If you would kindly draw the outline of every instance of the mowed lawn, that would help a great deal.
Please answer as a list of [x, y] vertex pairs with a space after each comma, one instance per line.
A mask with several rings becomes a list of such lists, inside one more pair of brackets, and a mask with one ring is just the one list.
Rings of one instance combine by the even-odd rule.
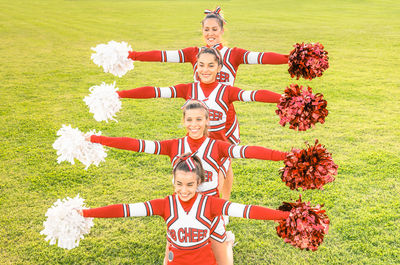
[[288, 54], [295, 42], [322, 42], [329, 53], [330, 67], [321, 78], [310, 81], [290, 79], [286, 65], [241, 65], [235, 85], [244, 89], [267, 89], [280, 93], [291, 83], [311, 86], [315, 92], [323, 93], [328, 102], [329, 114], [325, 123], [305, 132], [297, 132], [279, 125], [274, 104], [250, 103], [235, 103], [241, 127], [242, 144], [263, 146], [288, 152], [292, 147], [303, 148], [305, 140], [312, 144], [316, 138], [328, 148], [339, 168], [336, 180], [321, 191], [291, 191], [280, 179], [278, 172], [283, 163], [252, 160], [236, 160], [233, 164], [235, 179], [231, 200], [238, 203], [259, 204], [275, 209], [284, 201], [296, 200], [301, 193], [304, 200], [323, 204], [331, 221], [329, 233], [317, 252], [302, 251], [284, 243], [276, 234], [274, 222], [232, 218], [227, 228], [235, 233], [238, 244], [234, 249], [235, 264], [398, 264], [400, 260], [400, 86], [400, 3], [396, 1], [281, 1], [146, 1], [61, 1], [57, 0], [13, 1], [0, 0], [0, 254], [0, 264], [162, 264], [165, 247], [165, 225], [161, 217], [118, 219], [97, 219], [93, 228], [77, 248], [68, 251], [48, 244], [40, 234], [47, 209], [59, 198], [74, 197], [79, 193], [91, 208], [110, 204], [140, 202], [165, 196], [172, 193], [170, 161], [166, 157], [109, 149], [105, 164], [85, 170], [82, 164], [56, 163], [57, 155], [51, 144], [56, 140], [56, 132], [65, 123], [84, 131], [95, 129], [108, 136], [124, 136], [152, 140], [160, 140], [182, 137], [185, 133], [181, 125], [181, 99], [123, 100], [123, 107], [117, 118], [119, 122], [96, 122], [83, 101], [91, 86], [115, 81], [120, 90], [148, 85], [168, 86], [192, 81], [191, 64], [135, 63], [135, 69], [121, 78], [106, 74], [90, 60], [91, 47], [111, 40], [128, 42], [135, 50], [172, 49], [203, 45], [200, 22], [203, 17], [203, 10], [221, 5], [227, 21], [224, 39], [226, 45], [256, 51], [270, 51]]

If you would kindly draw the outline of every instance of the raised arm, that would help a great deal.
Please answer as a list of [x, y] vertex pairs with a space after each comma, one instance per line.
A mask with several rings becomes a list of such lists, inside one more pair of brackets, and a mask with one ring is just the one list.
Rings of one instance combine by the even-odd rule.
[[234, 64], [238, 65], [243, 64], [275, 64], [273, 65], [282, 64], [287, 64], [288, 62], [289, 55], [282, 54], [271, 52], [254, 52], [239, 48], [233, 48], [232, 51], [234, 63]]
[[248, 102], [252, 101], [268, 103], [278, 103], [280, 102], [281, 94], [276, 93], [268, 90], [244, 90], [237, 87], [229, 86], [227, 87], [228, 91], [228, 99], [230, 102], [237, 101], [241, 101]]
[[130, 51], [128, 58], [129, 58], [135, 61], [156, 62], [163, 62], [182, 63], [189, 62], [193, 63], [193, 59], [194, 61], [198, 52], [198, 47], [189, 47], [184, 49], [167, 51], [157, 50], [137, 52], [138, 51]]
[[210, 200], [211, 213], [212, 217], [220, 215], [226, 215], [234, 217], [239, 217], [251, 219], [270, 220], [281, 220], [286, 219], [289, 215], [289, 211], [284, 211], [276, 210], [268, 208], [262, 206], [250, 205], [246, 205], [232, 202], [215, 197], [209, 197], [208, 200]]
[[280, 161], [285, 159], [288, 153], [259, 146], [241, 146], [230, 144], [226, 142], [222, 141], [217, 141], [218, 150], [219, 156], [223, 157], [240, 158], [248, 158], [264, 160]]
[[82, 209], [82, 214], [84, 217], [107, 218], [135, 217], [147, 216], [158, 215], [164, 217], [164, 212], [166, 200], [164, 199], [157, 199], [151, 200], [143, 203], [125, 204], [118, 204], [101, 207], [97, 208], [87, 209]]
[[179, 84], [179, 85], [168, 87], [155, 87], [149, 86], [141, 87], [129, 90], [122, 90], [117, 92], [120, 98], [134, 98], [138, 99], [159, 98], [185, 98], [188, 93], [189, 89], [191, 88], [191, 84]]

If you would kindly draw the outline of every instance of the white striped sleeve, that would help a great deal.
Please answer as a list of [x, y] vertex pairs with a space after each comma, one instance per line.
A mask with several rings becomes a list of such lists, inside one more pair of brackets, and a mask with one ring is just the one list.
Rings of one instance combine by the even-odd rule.
[[133, 217], [148, 216], [146, 208], [145, 203], [136, 203], [132, 204], [124, 204], [124, 216], [127, 217]]
[[241, 146], [231, 145], [228, 149], [228, 153], [229, 157], [234, 158], [245, 158], [245, 150], [246, 150], [248, 146]]
[[241, 90], [238, 95], [239, 102], [240, 101], [249, 102], [251, 101], [255, 101], [255, 95], [257, 91], [256, 90], [254, 91]]
[[263, 59], [264, 53], [262, 52], [253, 52], [247, 51], [244, 55], [243, 60], [245, 64], [262, 64], [262, 57]]
[[184, 55], [182, 50], [177, 50], [173, 51], [167, 51], [165, 52], [166, 56], [166, 62], [179, 63], [183, 63], [184, 61]]
[[176, 98], [177, 92], [176, 93], [176, 89], [173, 85], [172, 87], [155, 87], [155, 98]]
[[248, 218], [250, 211], [251, 206], [242, 204], [235, 203], [231, 203], [228, 207], [229, 207], [227, 211], [228, 215], [234, 217]]
[[139, 141], [139, 148], [138, 152], [142, 152], [152, 154], [160, 154], [161, 146], [160, 142], [158, 141], [140, 140]]

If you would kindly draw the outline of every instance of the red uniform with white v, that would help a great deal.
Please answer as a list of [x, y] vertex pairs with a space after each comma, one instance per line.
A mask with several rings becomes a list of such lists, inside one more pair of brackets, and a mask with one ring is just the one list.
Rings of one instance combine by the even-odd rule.
[[202, 101], [209, 108], [210, 124], [209, 134], [211, 138], [228, 141], [225, 134], [226, 130], [226, 125], [228, 114], [228, 106], [235, 101], [244, 101], [246, 102], [253, 101], [269, 103], [279, 103], [281, 95], [277, 93], [267, 90], [243, 90], [239, 88], [217, 82], [207, 84], [200, 82], [194, 82], [196, 83], [181, 84], [169, 87], [150, 87], [152, 86], [141, 87], [129, 90], [117, 91], [118, 95], [122, 98], [183, 98], [187, 100], [194, 99]]
[[[222, 55], [223, 63], [220, 73], [217, 77], [217, 81], [227, 85], [233, 86], [235, 81], [237, 71], [240, 64], [288, 64], [288, 56], [286, 55], [270, 52], [254, 52], [235, 47], [231, 48], [225, 47], [220, 44], [213, 46], [218, 49]], [[148, 61], [182, 63], [190, 62], [193, 66], [194, 74], [193, 76], [195, 81], [199, 81], [197, 74], [197, 55], [200, 49], [199, 47], [189, 47], [180, 50], [168, 51], [163, 51], [157, 50], [141, 52], [133, 51], [129, 52], [129, 58], [138, 61]], [[239, 127], [237, 117], [232, 103], [228, 104], [228, 111], [225, 134], [228, 139], [233, 143], [237, 144], [240, 142]]]
[[285, 219], [289, 216], [289, 212], [271, 209], [259, 206], [245, 205], [231, 202], [211, 196], [205, 196], [197, 193], [193, 198], [186, 202], [181, 201], [177, 195], [171, 195], [161, 199], [151, 200], [143, 203], [125, 204], [117, 204], [104, 207], [82, 210], [84, 217], [107, 218], [146, 216], [158, 215], [164, 218], [167, 226], [167, 239], [170, 243], [168, 258], [168, 264], [173, 265], [173, 264], [182, 265], [186, 264], [195, 265], [213, 265], [217, 264], [210, 245], [210, 233], [213, 223], [217, 216], [224, 215], [253, 219], [272, 220], [280, 220]]

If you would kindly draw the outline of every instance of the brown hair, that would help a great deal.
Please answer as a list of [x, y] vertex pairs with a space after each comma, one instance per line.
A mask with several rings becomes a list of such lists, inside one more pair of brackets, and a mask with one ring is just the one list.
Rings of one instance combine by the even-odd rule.
[[197, 58], [198, 60], [201, 54], [206, 54], [206, 53], [214, 55], [216, 62], [217, 60], [218, 65], [222, 65], [222, 56], [219, 50], [215, 48], [203, 47], [202, 47], [197, 55]]
[[[196, 175], [197, 180], [199, 184], [203, 183], [205, 178], [204, 171], [201, 161], [197, 156], [190, 153], [186, 153], [180, 157], [175, 161], [173, 169], [173, 175], [175, 178], [176, 171], [190, 172], [194, 172]], [[191, 157], [195, 167], [192, 171], [186, 162], [186, 160], [190, 158], [188, 157]]]

